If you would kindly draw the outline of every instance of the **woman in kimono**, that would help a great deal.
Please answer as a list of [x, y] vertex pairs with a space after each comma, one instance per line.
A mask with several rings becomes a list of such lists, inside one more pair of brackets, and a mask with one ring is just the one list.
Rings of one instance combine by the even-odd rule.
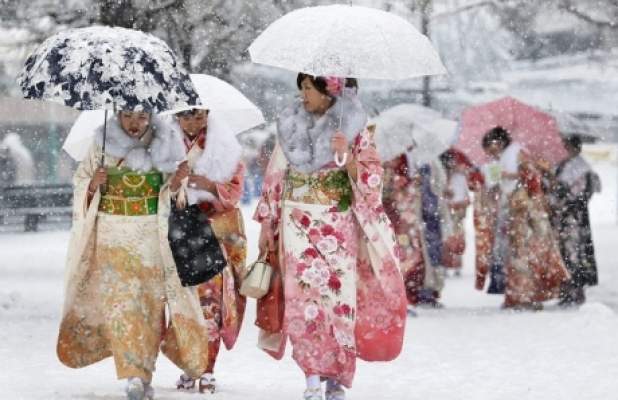
[[416, 306], [421, 302], [420, 293], [423, 288], [425, 273], [425, 263], [426, 257], [424, 252], [422, 227], [420, 180], [414, 165], [410, 166], [405, 153], [384, 164], [383, 204], [386, 212], [393, 225], [400, 251], [399, 252], [400, 268], [403, 276], [407, 298], [409, 305]]
[[569, 275], [563, 263], [550, 225], [546, 201], [541, 185], [541, 177], [533, 162], [519, 144], [511, 142], [510, 134], [500, 126], [489, 131], [483, 138], [483, 148], [493, 160], [482, 167], [485, 182], [485, 186], [475, 198], [475, 221], [477, 243], [476, 286], [479, 291], [483, 289], [486, 275], [490, 267], [494, 276], [489, 291], [495, 293], [502, 287], [505, 293], [504, 307], [519, 309], [541, 309], [543, 301], [557, 297], [561, 285], [568, 280]]
[[[208, 217], [216, 237], [224, 250], [227, 264], [221, 273], [205, 283], [198, 285], [198, 291], [202, 308], [208, 327], [208, 339], [209, 343], [208, 364], [199, 379], [198, 392], [215, 391], [214, 369], [221, 342], [229, 349], [233, 347], [238, 336], [244, 314], [246, 299], [239, 294], [240, 276], [245, 265], [246, 253], [246, 240], [241, 212], [237, 206], [242, 194], [244, 170], [244, 165], [241, 160], [242, 148], [233, 133], [228, 131], [218, 120], [209, 117], [208, 110], [194, 109], [176, 114], [176, 119], [182, 131], [182, 138], [187, 159], [179, 168], [187, 171], [186, 185], [181, 188], [184, 194], [176, 193], [176, 200], [184, 199], [189, 204], [197, 204]], [[185, 372], [180, 377], [176, 384], [178, 390], [191, 390], [195, 388], [195, 381], [191, 375]]]
[[400, 248], [400, 262], [406, 288], [408, 303], [413, 306], [427, 306], [439, 308], [443, 306], [439, 301], [444, 282], [442, 263], [443, 248], [442, 241], [444, 224], [442, 199], [435, 193], [442, 193], [439, 176], [440, 172], [436, 167], [436, 163], [418, 163], [414, 156], [414, 146], [410, 146], [406, 153], [384, 164], [385, 171], [383, 200], [386, 212], [393, 223]]
[[[382, 169], [370, 130], [365, 129], [366, 114], [356, 96], [356, 80], [350, 79], [316, 77], [300, 73], [296, 79], [302, 98], [280, 114], [278, 122], [278, 143], [268, 168], [255, 218], [261, 225], [260, 248], [263, 254], [269, 254], [270, 264], [281, 266], [276, 276], [282, 279], [281, 300], [284, 307], [281, 324], [264, 324], [261, 315], [266, 307], [258, 307], [258, 322], [261, 328], [259, 345], [277, 358], [282, 358], [288, 336], [292, 345], [292, 356], [306, 377], [305, 400], [323, 400], [321, 381], [326, 380], [326, 400], [341, 400], [345, 398], [344, 388], [352, 385], [357, 357], [370, 361], [385, 361], [394, 359], [401, 352], [406, 316], [406, 302], [403, 281], [400, 274], [394, 232], [381, 203]], [[278, 287], [277, 281], [272, 281], [271, 288]]]
[[[67, 263], [66, 296], [57, 347], [58, 358], [67, 366], [77, 368], [87, 366], [110, 356], [114, 358], [118, 379], [127, 379], [126, 393], [129, 400], [153, 399], [154, 393], [151, 380], [162, 337], [164, 341], [163, 351], [175, 364], [197, 378], [208, 364], [208, 330], [202, 315], [196, 290], [181, 285], [169, 246], [167, 231], [170, 201], [169, 186], [177, 185], [180, 178], [174, 174], [178, 163], [184, 158], [184, 148], [177, 129], [149, 113], [121, 111], [106, 122], [106, 136], [101, 127], [88, 154], [78, 167], [74, 177], [74, 219]], [[170, 323], [165, 322], [165, 305]]]
[[582, 147], [582, 141], [578, 135], [567, 137], [564, 141], [569, 157], [558, 165], [550, 182], [550, 194], [553, 224], [558, 233], [560, 248], [565, 264], [571, 275], [571, 280], [562, 287], [560, 294], [560, 305], [567, 306], [585, 303], [584, 287], [597, 285], [598, 281], [594, 247], [592, 240], [588, 208], [589, 201], [593, 194], [601, 191], [601, 183], [598, 176], [580, 154]]
[[465, 249], [465, 235], [464, 222], [466, 215], [466, 211], [470, 204], [469, 187], [470, 172], [473, 168], [473, 166], [464, 154], [454, 149], [451, 149], [444, 153], [440, 157], [447, 174], [447, 191], [445, 200], [451, 217], [452, 229], [449, 236], [445, 239], [444, 258], [444, 267], [454, 270], [457, 276], [461, 275], [462, 259]]

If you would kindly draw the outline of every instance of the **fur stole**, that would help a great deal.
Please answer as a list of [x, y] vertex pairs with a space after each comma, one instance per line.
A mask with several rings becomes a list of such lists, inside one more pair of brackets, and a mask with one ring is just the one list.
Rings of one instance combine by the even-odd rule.
[[[155, 169], [164, 173], [172, 173], [176, 170], [177, 166], [185, 157], [184, 145], [179, 126], [171, 121], [170, 117], [153, 115], [151, 119], [149, 130], [145, 135], [153, 134], [150, 142], [128, 136], [121, 127], [118, 118], [114, 116], [108, 120], [105, 150], [106, 154], [124, 160], [123, 165], [134, 171], [148, 171]], [[103, 143], [103, 125], [97, 128], [95, 143], [101, 147]]]
[[347, 90], [345, 96], [337, 97], [337, 101], [323, 115], [317, 116], [305, 110], [302, 102], [299, 98], [295, 103], [280, 114], [277, 125], [279, 143], [287, 160], [293, 168], [303, 173], [311, 173], [316, 171], [333, 161], [334, 154], [331, 148], [331, 139], [336, 131], [338, 130], [342, 113], [341, 129], [350, 143], [364, 129], [367, 122], [367, 115], [357, 97]]

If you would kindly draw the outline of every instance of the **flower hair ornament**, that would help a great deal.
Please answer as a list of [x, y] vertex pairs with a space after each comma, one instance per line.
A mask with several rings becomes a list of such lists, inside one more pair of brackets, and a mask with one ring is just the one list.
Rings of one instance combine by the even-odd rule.
[[335, 97], [340, 96], [344, 88], [345, 84], [345, 78], [341, 78], [333, 76], [329, 76], [324, 78], [326, 83], [326, 89], [330, 96]]

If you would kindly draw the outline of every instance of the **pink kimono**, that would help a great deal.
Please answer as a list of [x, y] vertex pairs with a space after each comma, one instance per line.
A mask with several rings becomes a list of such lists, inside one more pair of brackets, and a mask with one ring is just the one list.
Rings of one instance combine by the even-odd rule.
[[[245, 167], [240, 158], [233, 155], [236, 146], [215, 135], [219, 133], [214, 131], [207, 137], [203, 131], [193, 143], [186, 143], [189, 164], [196, 174], [203, 175], [215, 182], [216, 196], [189, 190], [189, 198], [195, 197], [200, 207], [207, 215], [217, 238], [223, 247], [228, 264], [221, 273], [197, 288], [203, 312], [208, 329], [209, 350], [208, 355], [208, 368], [203, 372], [212, 374], [222, 340], [228, 351], [234, 346], [242, 323], [246, 302], [245, 297], [240, 295], [238, 291], [246, 259], [246, 241], [242, 216], [238, 206], [242, 192]], [[204, 157], [212, 157], [213, 152], [228, 154], [227, 164], [214, 171], [212, 166], [204, 166]], [[205, 150], [207, 146], [213, 146], [214, 149]]]
[[[262, 234], [272, 234], [278, 243], [278, 258], [283, 288], [282, 299], [285, 309], [282, 323], [278, 332], [260, 331], [260, 346], [277, 358], [282, 358], [288, 336], [292, 344], [294, 359], [307, 376], [314, 375], [333, 379], [348, 387], [352, 385], [357, 357], [369, 361], [388, 361], [397, 357], [402, 347], [406, 317], [406, 300], [403, 282], [399, 269], [398, 252], [392, 224], [385, 214], [381, 199], [381, 192], [383, 172], [370, 131], [365, 130], [356, 137], [352, 153], [357, 165], [357, 180], [350, 179], [346, 170], [338, 168], [332, 163], [311, 174], [303, 174], [291, 168], [280, 148], [276, 148], [266, 173], [262, 195], [254, 218], [262, 224]], [[258, 306], [258, 320], [264, 310]]]

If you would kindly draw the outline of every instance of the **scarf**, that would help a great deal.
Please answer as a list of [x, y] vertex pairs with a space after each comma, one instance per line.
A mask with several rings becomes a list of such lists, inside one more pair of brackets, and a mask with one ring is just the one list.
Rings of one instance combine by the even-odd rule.
[[[283, 111], [278, 118], [277, 127], [279, 143], [287, 160], [292, 167], [302, 173], [313, 173], [333, 161], [334, 153], [331, 148], [331, 139], [337, 130], [341, 130], [349, 142], [353, 141], [358, 134], [364, 129], [367, 122], [367, 115], [355, 94], [346, 89], [344, 96], [336, 98], [336, 102], [322, 115], [316, 115], [306, 111], [300, 98], [290, 107]], [[341, 120], [341, 129], [338, 128]]]

